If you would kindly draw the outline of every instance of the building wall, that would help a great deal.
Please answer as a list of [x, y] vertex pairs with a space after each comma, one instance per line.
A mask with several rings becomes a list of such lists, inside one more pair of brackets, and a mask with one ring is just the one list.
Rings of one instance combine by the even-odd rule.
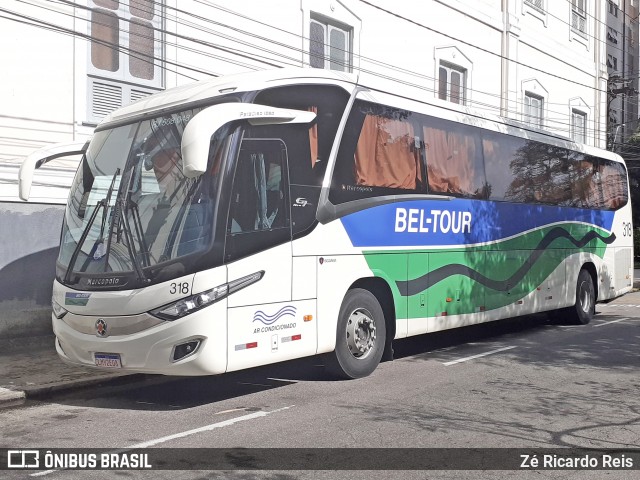
[[52, 284], [55, 273], [55, 265], [59, 244], [59, 236], [63, 215], [63, 206], [29, 203], [18, 203], [0, 202], [0, 290], [0, 340], [51, 334], [51, 306]]
[[61, 29], [73, 29], [72, 8], [60, 4], [41, 1], [33, 2], [38, 6], [32, 6], [26, 3], [10, 0], [2, 3], [2, 7], [18, 12], [19, 16], [12, 16], [13, 20], [0, 19], [0, 63], [3, 72], [0, 78], [0, 162], [23, 157], [34, 150], [50, 143], [72, 140], [74, 135], [74, 85], [76, 81], [72, 67], [74, 60], [73, 37], [61, 33], [34, 26], [34, 22], [57, 26]]
[[[418, 85], [435, 96], [438, 60], [461, 62], [469, 69], [467, 106], [522, 120], [524, 82], [537, 81], [547, 100], [545, 128], [568, 136], [571, 104], [580, 103], [588, 114], [588, 143], [604, 146], [606, 95], [606, 53], [602, 48], [608, 4], [605, 0], [587, 1], [587, 29], [585, 39], [571, 32], [571, 2], [543, 0], [545, 13], [540, 13], [525, 0], [376, 0], [375, 5], [359, 0], [242, 0], [219, 0], [215, 5], [189, 0], [167, 0], [164, 14], [166, 21], [162, 35], [167, 63], [161, 86], [171, 87], [211, 76], [258, 69], [307, 65], [309, 60], [309, 19], [315, 14], [353, 27], [353, 70]], [[90, 10], [84, 8], [91, 0], [78, 0], [76, 8], [68, 4], [35, 0], [32, 5], [16, 0], [7, 0], [2, 6], [14, 14], [0, 20], [0, 42], [17, 47], [0, 50], [0, 59], [8, 75], [2, 75], [0, 93], [3, 108], [0, 117], [0, 160], [20, 159], [37, 147], [56, 141], [82, 140], [90, 135], [95, 125], [88, 115], [87, 73], [90, 68], [88, 41]]]

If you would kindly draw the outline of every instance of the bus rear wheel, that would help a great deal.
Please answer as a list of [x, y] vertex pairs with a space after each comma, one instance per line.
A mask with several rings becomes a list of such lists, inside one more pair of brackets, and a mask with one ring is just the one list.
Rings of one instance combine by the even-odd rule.
[[570, 308], [572, 320], [576, 324], [580, 324], [585, 325], [589, 323], [595, 314], [595, 289], [592, 277], [586, 269], [582, 269], [579, 273], [576, 288], [576, 299], [574, 307]]
[[335, 351], [328, 358], [326, 364], [327, 370], [336, 377], [347, 379], [361, 378], [370, 375], [380, 362], [384, 349], [386, 338], [386, 329], [384, 313], [377, 298], [368, 290], [357, 288], [348, 291], [344, 299], [339, 313]]

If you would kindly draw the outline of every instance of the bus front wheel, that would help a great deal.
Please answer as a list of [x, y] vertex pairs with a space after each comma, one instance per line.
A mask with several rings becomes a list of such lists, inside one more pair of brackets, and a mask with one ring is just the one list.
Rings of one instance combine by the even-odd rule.
[[340, 311], [338, 321], [335, 351], [327, 359], [326, 368], [332, 374], [340, 378], [352, 379], [364, 377], [372, 373], [380, 362], [385, 347], [386, 335], [386, 329], [384, 313], [377, 298], [368, 290], [357, 288], [348, 291], [343, 301]]
[[571, 310], [573, 323], [585, 325], [589, 323], [595, 314], [595, 289], [592, 277], [586, 269], [582, 269], [579, 273], [576, 288], [576, 299], [574, 307]]

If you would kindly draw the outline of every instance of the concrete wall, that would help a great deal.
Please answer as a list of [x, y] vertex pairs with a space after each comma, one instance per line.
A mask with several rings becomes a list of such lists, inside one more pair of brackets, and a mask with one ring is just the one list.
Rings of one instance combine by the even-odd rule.
[[0, 342], [20, 337], [31, 337], [51, 334], [51, 302], [52, 284], [55, 274], [55, 263], [58, 251], [60, 230], [63, 217], [64, 206], [60, 205], [26, 203], [0, 202]]

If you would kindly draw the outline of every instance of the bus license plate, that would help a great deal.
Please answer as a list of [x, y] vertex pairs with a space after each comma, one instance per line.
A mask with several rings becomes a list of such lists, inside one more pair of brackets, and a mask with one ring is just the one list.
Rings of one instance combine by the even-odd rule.
[[122, 368], [120, 354], [108, 353], [96, 353], [94, 358], [96, 367], [97, 366], [109, 368]]

